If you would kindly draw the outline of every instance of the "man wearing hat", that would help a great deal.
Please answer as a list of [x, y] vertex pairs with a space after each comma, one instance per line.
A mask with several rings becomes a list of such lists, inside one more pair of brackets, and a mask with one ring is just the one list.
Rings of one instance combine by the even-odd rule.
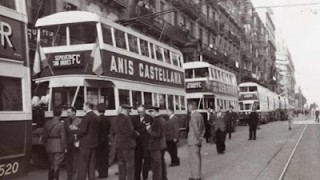
[[233, 130], [234, 132], [236, 122], [238, 117], [236, 112], [232, 111], [234, 110], [234, 108], [232, 105], [229, 107], [229, 111], [226, 112], [226, 131], [228, 134], [229, 139], [231, 139], [232, 135]]
[[134, 130], [131, 119], [130, 120], [129, 114], [132, 107], [126, 104], [124, 104], [119, 107], [119, 114], [114, 121], [113, 131], [115, 135], [115, 142], [118, 161], [119, 175], [119, 180], [134, 180], [134, 150], [136, 146], [136, 139], [135, 139], [139, 134]]
[[165, 161], [164, 156], [166, 145], [165, 133], [166, 125], [166, 120], [162, 117], [160, 116], [159, 111], [160, 108], [154, 106], [149, 108], [150, 115], [154, 118], [152, 124], [148, 125], [147, 124], [147, 129], [151, 136], [148, 148], [150, 152], [151, 162], [151, 167], [153, 175], [153, 180], [165, 180], [169, 179], [167, 177]]
[[103, 103], [101, 103], [97, 105], [97, 109], [99, 113], [99, 120], [98, 139], [98, 145], [96, 157], [97, 157], [97, 165], [96, 169], [97, 169], [99, 175], [98, 178], [104, 178], [108, 177], [109, 156], [109, 140], [110, 124], [110, 120], [103, 114], [105, 114], [105, 110], [107, 110], [107, 105]]

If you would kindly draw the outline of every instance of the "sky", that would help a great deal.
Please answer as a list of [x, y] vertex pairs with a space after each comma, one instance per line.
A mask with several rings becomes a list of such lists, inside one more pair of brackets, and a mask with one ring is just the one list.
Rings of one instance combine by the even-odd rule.
[[[276, 28], [276, 38], [281, 34], [286, 41], [292, 57], [295, 67], [295, 74], [297, 85], [301, 87], [303, 93], [307, 99], [308, 104], [315, 102], [320, 106], [320, 4], [319, 5], [292, 7], [271, 8], [274, 13], [273, 17]], [[256, 7], [261, 6], [286, 5], [313, 3], [320, 3], [320, 1], [320, 0], [252, 0]]]

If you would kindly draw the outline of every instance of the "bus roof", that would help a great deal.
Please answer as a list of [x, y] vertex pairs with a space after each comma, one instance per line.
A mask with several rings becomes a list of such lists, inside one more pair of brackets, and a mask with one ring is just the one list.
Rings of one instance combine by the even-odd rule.
[[218, 67], [211, 64], [207, 62], [201, 61], [193, 61], [191, 62], [187, 62], [183, 64], [183, 68], [186, 69], [202, 68], [209, 68], [209, 67], [217, 69], [223, 72], [230, 73], [228, 74], [233, 74], [234, 76], [234, 73]]
[[38, 19], [35, 26], [37, 27], [46, 26], [56, 25], [63, 24], [68, 24], [78, 22], [76, 23], [83, 22], [98, 22], [100, 21], [100, 17], [96, 14], [91, 12], [83, 11], [67, 11], [65, 12], [61, 12], [57, 13]]

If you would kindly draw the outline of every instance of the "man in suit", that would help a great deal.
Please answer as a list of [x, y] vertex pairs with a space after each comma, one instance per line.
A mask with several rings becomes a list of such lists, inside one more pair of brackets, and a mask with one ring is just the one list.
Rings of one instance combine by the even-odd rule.
[[235, 109], [233, 108], [235, 107], [231, 106], [229, 107], [229, 111], [227, 111], [225, 117], [226, 115], [226, 133], [228, 133], [229, 140], [230, 138], [231, 140], [232, 134], [233, 130], [234, 132], [236, 122], [238, 117], [236, 112], [232, 111]]
[[79, 154], [77, 166], [77, 172], [76, 179], [79, 180], [86, 180], [88, 175], [88, 180], [94, 180], [95, 178], [96, 155], [96, 149], [98, 145], [98, 117], [93, 111], [94, 105], [91, 103], [88, 102], [84, 103], [83, 109], [86, 113], [86, 115], [84, 116], [77, 133], [77, 138], [79, 141]]
[[133, 119], [133, 126], [135, 130], [136, 131], [141, 135], [136, 138], [135, 159], [135, 180], [140, 180], [141, 178], [141, 170], [142, 172], [142, 176], [143, 180], [146, 180], [148, 177], [148, 173], [151, 168], [150, 155], [150, 153], [148, 149], [148, 145], [150, 140], [150, 135], [147, 131], [146, 126], [148, 124], [152, 124], [152, 118], [150, 115], [146, 114], [146, 111], [144, 105], [141, 105], [137, 108], [139, 116], [138, 117]]
[[170, 166], [179, 166], [180, 164], [180, 160], [178, 156], [177, 146], [178, 140], [179, 142], [180, 130], [179, 121], [178, 117], [174, 114], [174, 110], [173, 107], [169, 107], [167, 110], [167, 115], [168, 113], [169, 118], [166, 123], [166, 140], [167, 150], [169, 153], [171, 158], [171, 162]]
[[214, 122], [215, 128], [216, 146], [217, 151], [219, 154], [223, 154], [226, 148], [225, 144], [226, 134], [226, 117], [223, 116], [221, 111], [222, 107], [221, 106], [217, 106], [217, 110]]
[[130, 111], [132, 108], [131, 106], [124, 104], [119, 107], [119, 114], [114, 121], [113, 131], [115, 135], [115, 142], [118, 161], [119, 175], [119, 180], [134, 180], [134, 150], [136, 146], [136, 141], [135, 137], [139, 135], [139, 133], [135, 131], [133, 127], [132, 122], [129, 116]]
[[96, 168], [98, 172], [98, 178], [106, 178], [108, 177], [109, 157], [109, 142], [110, 124], [110, 120], [104, 115], [106, 110], [107, 110], [107, 105], [103, 103], [101, 103], [97, 105], [97, 109], [99, 113], [99, 121], [98, 140], [98, 146], [96, 155], [97, 161], [97, 166]]
[[166, 124], [166, 120], [162, 117], [160, 116], [159, 111], [160, 107], [154, 107], [154, 106], [149, 109], [150, 114], [153, 118], [153, 120], [152, 124], [147, 124], [147, 129], [151, 136], [149, 143], [148, 148], [150, 152], [151, 162], [151, 167], [153, 175], [153, 180], [168, 180], [167, 175], [165, 162], [164, 157], [164, 152], [166, 147], [165, 132]]
[[197, 103], [193, 101], [188, 103], [188, 110], [190, 114], [189, 127], [188, 135], [187, 140], [189, 156], [189, 163], [190, 167], [191, 177], [189, 180], [201, 180], [201, 152], [202, 138], [205, 132], [204, 121], [202, 115], [198, 112], [196, 111], [197, 107]]
[[54, 116], [52, 120], [47, 121], [44, 126], [43, 137], [43, 141], [45, 145], [45, 148], [48, 153], [48, 155], [50, 163], [50, 167], [48, 176], [48, 180], [59, 180], [59, 168], [64, 158], [64, 154], [66, 150], [67, 146], [67, 139], [65, 131], [64, 124], [60, 121], [60, 117], [62, 112], [61, 109], [56, 109], [52, 112]]
[[76, 172], [77, 165], [77, 161], [79, 150], [80, 149], [76, 147], [75, 148], [74, 143], [76, 132], [78, 130], [81, 123], [81, 119], [77, 117], [76, 116], [76, 111], [77, 111], [75, 107], [68, 107], [67, 109], [67, 113], [68, 117], [64, 122], [66, 132], [67, 136], [68, 146], [67, 148], [68, 150], [66, 154], [67, 177], [68, 179], [69, 180], [73, 180], [75, 176]]
[[247, 140], [256, 140], [256, 135], [257, 127], [259, 119], [259, 117], [256, 111], [256, 109], [257, 108], [253, 107], [252, 111], [249, 116], [248, 120], [249, 130], [249, 139]]

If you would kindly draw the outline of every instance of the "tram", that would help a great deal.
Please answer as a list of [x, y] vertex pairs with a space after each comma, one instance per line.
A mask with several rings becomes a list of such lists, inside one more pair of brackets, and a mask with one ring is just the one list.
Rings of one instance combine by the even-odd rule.
[[12, 179], [26, 176], [27, 172], [27, 169], [31, 154], [31, 135], [32, 130], [31, 95], [31, 82], [27, 44], [27, 38], [26, 34], [27, 30], [26, 1], [22, 0], [4, 0], [0, 2], [0, 138], [0, 179]]
[[239, 85], [240, 90], [239, 94], [240, 116], [240, 121], [245, 122], [253, 107], [255, 107], [257, 112], [259, 115], [261, 123], [266, 123], [270, 121], [279, 120], [282, 118], [281, 113], [282, 115], [287, 108], [288, 104], [287, 100], [283, 97], [272, 91], [254, 82], [246, 82]]
[[201, 62], [197, 61], [195, 62], [188, 62], [184, 64], [187, 98], [187, 101], [196, 101], [198, 104], [198, 111], [203, 114], [206, 115], [208, 108], [214, 109], [218, 106], [221, 106], [223, 111], [226, 111], [230, 105], [234, 106], [236, 112], [238, 109], [238, 90], [236, 76], [232, 73], [220, 68], [210, 64], [207, 62]]
[[[88, 101], [94, 104], [104, 103], [107, 107], [106, 116], [114, 116], [118, 114], [117, 109], [122, 104], [128, 104], [134, 106], [131, 115], [137, 116], [137, 105], [144, 104], [146, 107], [151, 106], [160, 106], [160, 114], [166, 114], [167, 107], [174, 107], [175, 112], [183, 121], [187, 115], [186, 108], [184, 72], [182, 67], [183, 61], [182, 53], [178, 50], [129, 28], [123, 26], [90, 12], [80, 11], [69, 11], [67, 12], [60, 12], [38, 19], [35, 26], [38, 30], [38, 44], [40, 63], [37, 78], [33, 79], [36, 85], [34, 96], [40, 99], [40, 103], [45, 111], [45, 118], [49, 118], [53, 116], [52, 111], [54, 107], [62, 107], [73, 106], [78, 109], [77, 116], [83, 116], [84, 112], [82, 111], [83, 103]], [[52, 40], [45, 37], [45, 41], [42, 40], [41, 31], [53, 32]]]

